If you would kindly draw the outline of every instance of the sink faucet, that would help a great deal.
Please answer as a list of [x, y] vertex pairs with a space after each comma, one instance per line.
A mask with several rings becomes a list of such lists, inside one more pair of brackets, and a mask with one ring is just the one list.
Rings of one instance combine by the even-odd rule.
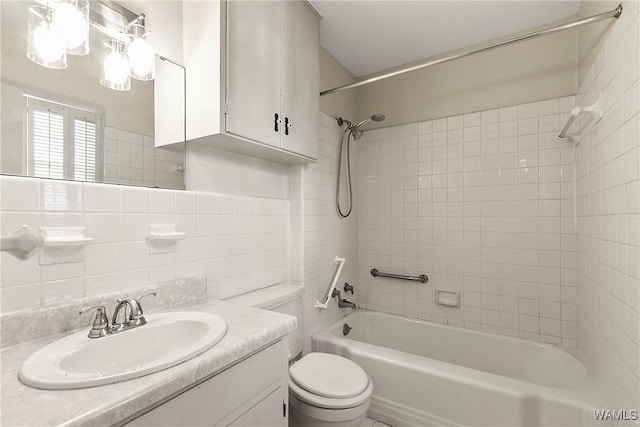
[[93, 306], [91, 307], [84, 307], [79, 311], [79, 315], [83, 314], [89, 310], [95, 309], [95, 315], [92, 323], [92, 327], [88, 335], [89, 338], [98, 338], [106, 336], [110, 334], [111, 332], [106, 314], [105, 306]]
[[[110, 324], [106, 315], [106, 311], [104, 306], [85, 307], [78, 312], [81, 315], [91, 309], [95, 309], [96, 313], [93, 320], [92, 327], [88, 335], [89, 338], [98, 338], [108, 336], [108, 335], [124, 331], [146, 324], [146, 320], [143, 315], [143, 310], [140, 304], [140, 300], [145, 297], [151, 295], [156, 296], [155, 291], [137, 298], [118, 299], [116, 307]], [[118, 321], [119, 314], [124, 308], [124, 320], [121, 322]], [[129, 313], [127, 313], [127, 307], [129, 307]]]
[[[112, 332], [116, 332], [134, 328], [146, 324], [146, 320], [143, 315], [143, 310], [140, 301], [143, 298], [150, 295], [156, 296], [156, 292], [152, 292], [136, 299], [134, 298], [119, 299], [112, 318], [112, 324], [111, 328]], [[118, 322], [118, 316], [124, 308], [124, 318], [123, 322]], [[129, 307], [129, 312], [127, 316], [127, 307]]]

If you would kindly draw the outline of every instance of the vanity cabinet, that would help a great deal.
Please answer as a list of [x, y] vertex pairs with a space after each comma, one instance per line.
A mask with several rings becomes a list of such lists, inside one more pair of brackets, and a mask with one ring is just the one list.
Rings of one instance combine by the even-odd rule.
[[164, 403], [144, 413], [125, 425], [132, 427], [147, 426], [257, 426], [288, 426], [288, 379], [287, 346], [285, 341], [279, 341], [193, 387], [174, 396]]
[[184, 22], [190, 22], [184, 29], [184, 48], [187, 77], [187, 141], [198, 143], [285, 164], [307, 163], [315, 161], [317, 154], [319, 107], [319, 17], [309, 4], [303, 1], [274, 1], [184, 2]]

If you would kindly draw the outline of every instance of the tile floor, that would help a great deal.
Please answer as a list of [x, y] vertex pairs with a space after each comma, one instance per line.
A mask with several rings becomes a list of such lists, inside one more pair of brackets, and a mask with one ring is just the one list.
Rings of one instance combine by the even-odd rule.
[[371, 418], [367, 417], [363, 422], [360, 427], [391, 427], [389, 425], [379, 421], [377, 421]]

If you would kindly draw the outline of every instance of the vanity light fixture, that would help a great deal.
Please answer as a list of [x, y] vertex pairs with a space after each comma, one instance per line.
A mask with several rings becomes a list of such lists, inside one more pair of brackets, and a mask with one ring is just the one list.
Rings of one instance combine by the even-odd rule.
[[110, 48], [110, 52], [104, 60], [101, 69], [101, 76], [100, 83], [104, 86], [111, 89], [119, 91], [126, 91], [130, 90], [131, 82], [130, 64], [129, 59], [126, 53], [126, 43], [117, 39], [112, 39], [105, 42], [105, 45]]
[[[100, 83], [108, 88], [119, 91], [130, 91], [132, 77], [143, 82], [155, 79], [155, 52], [148, 40], [149, 33], [145, 26], [145, 14], [136, 15], [127, 9], [113, 3], [105, 7], [105, 2], [97, 1], [94, 7], [98, 7], [96, 21], [90, 18], [90, 0], [50, 0], [36, 0], [40, 4], [29, 6], [27, 57], [36, 64], [53, 69], [67, 69], [67, 54], [76, 55], [85, 55], [89, 53], [89, 26], [93, 26], [108, 37], [104, 44], [110, 49], [102, 63]], [[113, 19], [114, 15], [120, 18]]]
[[144, 25], [145, 14], [142, 14], [126, 26], [121, 34], [121, 38], [108, 40], [105, 44], [110, 48], [110, 52], [103, 62], [101, 78], [101, 84], [111, 89], [122, 91], [130, 91], [131, 77], [144, 81], [154, 80], [155, 74], [155, 52], [146, 39], [148, 33]]
[[53, 13], [53, 22], [61, 29], [64, 36], [65, 47], [68, 54], [83, 56], [89, 53], [89, 0], [62, 0]]
[[27, 54], [28, 59], [39, 65], [49, 68], [56, 69], [63, 69], [67, 68], [67, 62], [65, 44], [64, 33], [53, 18], [54, 11], [47, 5], [33, 5], [28, 8], [28, 31]]
[[141, 15], [136, 22], [129, 24], [127, 33], [130, 39], [127, 49], [127, 53], [130, 61], [132, 77], [138, 80], [146, 81], [153, 80], [155, 76], [155, 52], [149, 43], [146, 39], [149, 34], [146, 30], [144, 24], [144, 15]]

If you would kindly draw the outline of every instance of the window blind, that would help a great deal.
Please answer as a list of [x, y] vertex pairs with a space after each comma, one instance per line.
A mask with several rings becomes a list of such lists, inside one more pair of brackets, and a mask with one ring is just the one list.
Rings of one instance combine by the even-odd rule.
[[100, 149], [100, 111], [67, 104], [26, 94], [29, 129], [29, 167], [32, 175], [38, 177], [79, 180], [84, 181], [97, 181], [101, 180], [100, 166], [101, 162]]
[[64, 178], [65, 167], [64, 120], [64, 115], [49, 110], [33, 109], [33, 149], [32, 153], [33, 157], [33, 174], [37, 177]]
[[95, 123], [89, 122], [86, 118], [80, 119], [76, 118], [73, 122], [74, 135], [73, 139], [74, 149], [74, 166], [73, 168], [75, 180], [92, 181], [96, 181], [96, 128]]

